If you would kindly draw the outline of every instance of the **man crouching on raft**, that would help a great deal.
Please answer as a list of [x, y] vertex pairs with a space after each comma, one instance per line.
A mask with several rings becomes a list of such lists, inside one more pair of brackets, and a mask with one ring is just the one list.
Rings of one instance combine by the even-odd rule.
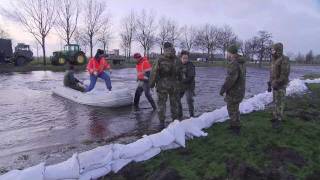
[[110, 92], [112, 88], [109, 74], [105, 72], [106, 70], [110, 71], [111, 69], [110, 65], [105, 58], [104, 50], [98, 49], [96, 55], [92, 58], [89, 61], [88, 66], [87, 64], [87, 69], [90, 75], [90, 85], [86, 88], [86, 92], [88, 92], [92, 90], [94, 88], [98, 77], [104, 80], [107, 88]]

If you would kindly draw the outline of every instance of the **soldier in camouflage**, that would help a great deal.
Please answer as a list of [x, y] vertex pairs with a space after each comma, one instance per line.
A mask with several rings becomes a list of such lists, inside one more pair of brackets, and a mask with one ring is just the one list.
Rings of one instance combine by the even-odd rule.
[[189, 52], [187, 51], [183, 51], [181, 52], [182, 72], [182, 76], [181, 87], [180, 98], [182, 98], [185, 94], [189, 110], [189, 113], [190, 117], [194, 117], [194, 100], [193, 98], [195, 94], [195, 67], [193, 63], [189, 61]]
[[283, 113], [285, 105], [284, 99], [285, 101], [286, 88], [288, 84], [289, 80], [290, 69], [289, 58], [283, 55], [283, 44], [281, 43], [277, 43], [273, 45], [272, 50], [272, 58], [270, 74], [270, 80], [268, 83], [268, 90], [269, 92], [273, 91], [273, 100], [274, 106], [273, 113], [272, 126], [273, 128], [277, 128], [281, 127], [281, 122], [283, 119]]
[[169, 96], [170, 103], [171, 115], [173, 120], [182, 118], [182, 111], [181, 113], [182, 107], [179, 95], [180, 90], [179, 83], [182, 80], [181, 76], [179, 61], [175, 54], [175, 49], [171, 43], [166, 42], [164, 45], [164, 54], [160, 56], [158, 60], [154, 64], [151, 72], [150, 81], [150, 87], [152, 88], [156, 86], [157, 93], [158, 97], [158, 114], [160, 122], [164, 123], [165, 119], [166, 107], [166, 102]]
[[238, 54], [238, 50], [237, 46], [233, 45], [232, 45], [227, 49], [228, 54], [228, 58], [227, 59], [229, 60], [227, 70], [227, 76], [223, 85], [220, 91], [220, 95], [222, 96], [226, 93], [225, 100], [227, 104], [227, 108], [230, 119], [230, 130], [237, 135], [239, 135], [241, 126], [240, 125], [240, 117], [239, 106], [245, 95], [246, 68], [244, 59], [239, 55]]

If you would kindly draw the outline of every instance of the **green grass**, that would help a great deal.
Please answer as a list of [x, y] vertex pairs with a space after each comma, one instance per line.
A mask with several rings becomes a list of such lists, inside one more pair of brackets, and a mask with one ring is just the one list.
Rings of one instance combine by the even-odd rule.
[[[137, 179], [146, 179], [150, 178], [152, 174], [162, 169], [173, 169], [184, 179], [192, 180], [203, 179], [237, 179], [227, 167], [230, 161], [234, 162], [236, 167], [244, 164], [249, 167], [260, 173], [260, 178], [267, 178], [267, 171], [275, 168], [283, 177], [290, 175], [298, 179], [304, 179], [309, 175], [320, 171], [320, 84], [309, 84], [310, 93], [302, 95], [298, 95], [287, 98], [286, 117], [281, 130], [272, 129], [270, 120], [272, 116], [271, 110], [269, 109], [241, 116], [242, 129], [240, 137], [232, 135], [228, 130], [228, 122], [216, 124], [206, 130], [209, 134], [208, 137], [198, 138], [187, 142], [187, 148], [161, 152], [158, 156], [143, 163], [138, 163], [132, 164], [116, 175], [109, 175], [102, 180], [113, 179], [133, 179], [128, 177], [128, 174], [141, 171], [141, 173], [134, 178]], [[281, 153], [278, 157], [276, 153], [279, 148]], [[240, 175], [238, 178], [243, 179]]]

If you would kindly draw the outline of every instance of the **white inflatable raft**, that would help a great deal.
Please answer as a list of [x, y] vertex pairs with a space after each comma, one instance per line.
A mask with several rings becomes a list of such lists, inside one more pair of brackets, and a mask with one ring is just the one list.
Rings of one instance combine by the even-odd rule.
[[81, 104], [92, 106], [105, 107], [118, 107], [131, 105], [132, 103], [133, 98], [129, 90], [130, 89], [125, 88], [117, 89], [113, 89], [112, 91], [104, 90], [103, 91], [99, 90], [94, 90], [90, 92], [86, 93], [81, 92], [62, 86], [52, 89], [52, 93], [56, 95], [60, 96], [75, 102]]

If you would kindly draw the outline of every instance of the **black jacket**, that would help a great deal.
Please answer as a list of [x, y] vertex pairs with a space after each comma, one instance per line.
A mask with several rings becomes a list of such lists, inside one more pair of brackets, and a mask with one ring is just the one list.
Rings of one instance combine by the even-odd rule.
[[188, 61], [190, 62], [185, 63], [187, 64], [182, 64], [182, 80], [181, 80], [183, 88], [185, 89], [189, 89], [194, 90], [195, 88], [195, 75], [196, 75], [195, 71], [195, 67], [192, 62]]

